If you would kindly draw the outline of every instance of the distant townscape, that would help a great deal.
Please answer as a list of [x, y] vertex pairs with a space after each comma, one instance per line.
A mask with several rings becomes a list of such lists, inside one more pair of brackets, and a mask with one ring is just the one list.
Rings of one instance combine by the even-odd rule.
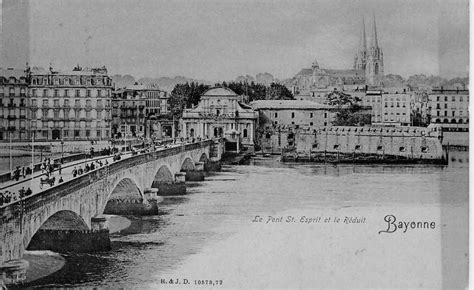
[[[61, 70], [51, 67], [44, 69], [27, 64], [26, 68], [1, 68], [0, 73], [1, 116], [3, 123], [0, 132], [0, 140], [17, 142], [46, 141], [94, 141], [132, 139], [194, 138], [207, 136], [224, 137], [229, 132], [239, 133], [243, 147], [260, 150], [265, 146], [273, 152], [281, 152], [282, 143], [269, 144], [265, 138], [283, 130], [310, 129], [333, 126], [389, 126], [394, 127], [417, 126], [423, 127], [438, 126], [444, 131], [455, 132], [467, 132], [469, 119], [468, 106], [469, 98], [467, 78], [459, 78], [448, 80], [435, 76], [415, 75], [406, 79], [397, 75], [384, 75], [384, 53], [377, 37], [377, 26], [374, 18], [371, 27], [370, 42], [366, 36], [366, 25], [362, 21], [359, 48], [355, 53], [354, 62], [351, 68], [346, 70], [321, 68], [315, 58], [310, 68], [303, 68], [292, 78], [285, 80], [276, 80], [271, 73], [260, 73], [255, 76], [243, 75], [232, 81], [217, 83], [183, 77], [140, 78], [136, 79], [130, 75], [111, 75], [106, 67], [88, 68], [79, 65], [69, 70]], [[444, 139], [445, 144], [467, 145], [467, 138], [454, 136]], [[238, 110], [247, 110], [250, 116], [244, 114]]]

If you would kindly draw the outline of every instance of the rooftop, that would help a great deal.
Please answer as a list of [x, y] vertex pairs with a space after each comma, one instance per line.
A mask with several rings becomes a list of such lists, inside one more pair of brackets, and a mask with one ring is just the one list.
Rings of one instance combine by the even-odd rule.
[[202, 96], [237, 96], [236, 93], [231, 90], [227, 88], [217, 87], [219, 88], [212, 88], [206, 91]]
[[25, 72], [23, 69], [7, 68], [0, 68], [0, 77], [11, 78], [9, 77], [14, 77], [17, 79], [19, 79], [21, 77], [26, 77]]
[[100, 68], [87, 68], [89, 67], [83, 68], [78, 66], [71, 70], [61, 70], [47, 69], [49, 70], [42, 68], [44, 67], [32, 67], [31, 70], [31, 74], [34, 75], [71, 75], [71, 76], [76, 75], [106, 75], [107, 73], [105, 66]]

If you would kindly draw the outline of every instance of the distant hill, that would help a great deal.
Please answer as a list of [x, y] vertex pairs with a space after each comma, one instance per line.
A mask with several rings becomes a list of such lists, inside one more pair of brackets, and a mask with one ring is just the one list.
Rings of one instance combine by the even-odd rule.
[[246, 83], [244, 82], [250, 83], [255, 82], [255, 78], [249, 75], [244, 75], [246, 76], [238, 76], [235, 80], [235, 82], [241, 83], [239, 82]]
[[275, 79], [273, 75], [269, 73], [265, 72], [267, 73], [260, 73], [256, 75], [256, 82], [259, 83], [266, 85], [269, 85], [275, 81]]
[[187, 82], [196, 82], [211, 85], [212, 83], [208, 81], [202, 80], [198, 80], [181, 76], [169, 77], [151, 78], [147, 77], [136, 80], [133, 76], [127, 75], [121, 76], [123, 75], [113, 75], [111, 77], [114, 83], [116, 88], [120, 88], [128, 86], [137, 83], [146, 85], [151, 84], [156, 84], [161, 90], [168, 91], [172, 91], [176, 84], [182, 83], [183, 84]]

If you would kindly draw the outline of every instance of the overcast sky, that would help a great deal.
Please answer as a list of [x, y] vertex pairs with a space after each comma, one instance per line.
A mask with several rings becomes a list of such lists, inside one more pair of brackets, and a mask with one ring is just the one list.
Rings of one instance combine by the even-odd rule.
[[[291, 77], [304, 67], [309, 67], [315, 57], [323, 68], [352, 68], [354, 56], [358, 49], [362, 18], [365, 17], [367, 36], [371, 35], [374, 12], [377, 20], [378, 41], [384, 52], [385, 72], [407, 76], [418, 73], [441, 75], [447, 77], [466, 76], [468, 71], [469, 31], [468, 0], [373, 0], [323, 0], [256, 1], [216, 0], [212, 1], [110, 0], [30, 0], [27, 16], [17, 17], [15, 21], [24, 21], [26, 27], [17, 30], [28, 34], [29, 62], [34, 65], [48, 67], [50, 62], [57, 68], [71, 68], [77, 63], [86, 66], [106, 65], [111, 74], [129, 74], [139, 77], [147, 76], [152, 77], [181, 75], [214, 81], [234, 79], [239, 75], [268, 72], [279, 78]], [[3, 31], [7, 26], [6, 5], [3, 5]], [[2, 0], [4, 4], [19, 0]]]

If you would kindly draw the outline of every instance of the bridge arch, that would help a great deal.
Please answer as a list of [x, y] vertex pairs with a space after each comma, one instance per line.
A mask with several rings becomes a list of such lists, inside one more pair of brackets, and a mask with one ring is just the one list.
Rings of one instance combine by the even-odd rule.
[[39, 224], [34, 224], [32, 228], [28, 231], [26, 233], [24, 237], [23, 244], [24, 248], [31, 250], [39, 249], [43, 249], [40, 241], [36, 239], [38, 232], [43, 231], [51, 230], [58, 231], [84, 231], [90, 229], [84, 219], [77, 213], [71, 210], [59, 210], [59, 211], [52, 213], [49, 217], [45, 218], [43, 223]]
[[206, 164], [207, 163], [209, 159], [206, 153], [202, 153], [199, 159], [199, 162], [202, 162]]
[[170, 184], [174, 182], [174, 176], [171, 171], [167, 165], [162, 165], [158, 170], [155, 175], [153, 181], [152, 187], [157, 187], [159, 183], [160, 184]]
[[108, 202], [112, 200], [118, 200], [137, 199], [142, 198], [140, 199], [144, 200], [144, 196], [138, 185], [136, 181], [130, 177], [124, 177], [118, 181], [114, 186], [113, 184], [113, 189], [108, 195], [102, 207], [102, 214], [106, 208]]
[[194, 162], [191, 157], [186, 157], [182, 163], [181, 166], [180, 171], [190, 171], [195, 170], [195, 167]]

